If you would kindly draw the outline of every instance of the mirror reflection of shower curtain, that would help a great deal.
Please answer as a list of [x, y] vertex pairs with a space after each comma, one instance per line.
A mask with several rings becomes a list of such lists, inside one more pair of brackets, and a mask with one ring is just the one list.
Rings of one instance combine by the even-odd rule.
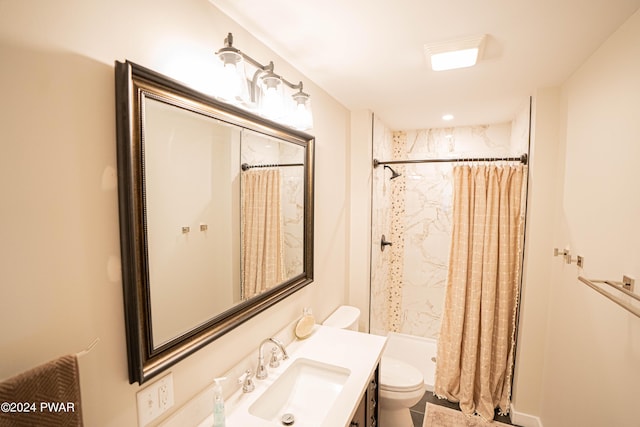
[[242, 197], [242, 298], [246, 300], [283, 282], [285, 276], [283, 251], [284, 247], [284, 241], [281, 209], [281, 172], [276, 169], [245, 170], [241, 175]]
[[524, 216], [524, 190], [526, 186], [526, 166], [467, 165], [454, 167], [454, 190], [453, 227], [444, 311], [437, 351], [435, 394], [454, 402], [459, 402], [462, 412], [469, 415], [476, 413], [486, 420], [492, 420], [496, 406], [504, 414], [509, 412], [514, 355], [516, 310], [518, 299]]

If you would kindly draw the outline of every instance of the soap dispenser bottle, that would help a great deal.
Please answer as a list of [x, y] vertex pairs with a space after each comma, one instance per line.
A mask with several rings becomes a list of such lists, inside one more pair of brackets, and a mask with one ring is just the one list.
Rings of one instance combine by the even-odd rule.
[[214, 390], [213, 413], [213, 427], [225, 427], [226, 420], [225, 419], [225, 405], [223, 396], [222, 391], [221, 381], [225, 380], [225, 377], [224, 377], [214, 379]]

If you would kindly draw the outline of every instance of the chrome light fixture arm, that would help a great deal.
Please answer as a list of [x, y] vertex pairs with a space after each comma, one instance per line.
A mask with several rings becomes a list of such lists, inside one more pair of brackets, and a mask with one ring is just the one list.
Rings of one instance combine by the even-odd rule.
[[233, 46], [233, 34], [229, 32], [224, 41], [225, 46], [214, 53], [226, 64], [234, 59], [227, 59], [228, 54], [237, 55], [241, 56], [243, 60], [253, 65], [256, 69], [252, 78], [251, 93], [251, 99], [254, 103], [256, 100], [256, 95], [255, 90], [260, 74], [277, 78], [290, 88], [298, 91], [293, 96], [296, 101], [304, 97], [304, 101], [308, 100], [310, 96], [303, 92], [303, 85], [302, 80], [296, 84], [291, 82], [282, 76], [275, 73], [274, 70], [274, 64], [272, 60], [265, 66], [250, 56], [243, 52]]

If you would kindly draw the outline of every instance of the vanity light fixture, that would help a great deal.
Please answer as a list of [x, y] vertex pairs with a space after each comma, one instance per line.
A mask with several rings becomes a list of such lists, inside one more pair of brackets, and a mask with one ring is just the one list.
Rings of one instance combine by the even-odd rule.
[[261, 95], [259, 101], [259, 111], [266, 117], [277, 121], [283, 117], [285, 113], [284, 99], [285, 100], [283, 84], [282, 78], [274, 73], [272, 63], [270, 63], [271, 69], [265, 72], [258, 80], [261, 91]]
[[[263, 65], [257, 61], [233, 46], [233, 35], [229, 32], [224, 41], [224, 47], [215, 52], [219, 62], [219, 74], [216, 78], [220, 80], [217, 96], [240, 107], [255, 111], [260, 115], [272, 120], [300, 130], [310, 130], [313, 125], [310, 96], [304, 92], [302, 81], [295, 85], [274, 72], [274, 64], [270, 61], [267, 65]], [[293, 93], [287, 97], [287, 92]]]
[[310, 129], [313, 125], [313, 120], [311, 110], [310, 95], [303, 92], [302, 83], [300, 81], [300, 89], [292, 95], [294, 102], [294, 109], [292, 119], [293, 126], [298, 129]]
[[216, 53], [219, 59], [219, 68], [217, 78], [220, 84], [216, 87], [216, 92], [218, 96], [228, 102], [235, 103], [240, 103], [248, 97], [247, 90], [244, 59], [240, 51], [232, 46], [232, 37], [230, 33], [228, 41], [225, 38], [225, 46]]
[[486, 37], [483, 33], [483, 35], [467, 37], [441, 42], [432, 43], [424, 45], [425, 54], [434, 71], [439, 71], [470, 67], [475, 65], [477, 61], [481, 56]]

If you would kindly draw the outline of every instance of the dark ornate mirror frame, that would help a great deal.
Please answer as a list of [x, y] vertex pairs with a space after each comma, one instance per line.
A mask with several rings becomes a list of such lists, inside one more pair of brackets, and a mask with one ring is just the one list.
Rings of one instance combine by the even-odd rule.
[[[118, 183], [120, 231], [123, 287], [129, 375], [130, 383], [143, 383], [251, 318], [297, 291], [313, 281], [313, 238], [314, 138], [308, 134], [293, 130], [212, 98], [151, 70], [127, 61], [123, 63], [115, 62]], [[302, 273], [255, 297], [238, 304], [201, 325], [154, 349], [152, 341], [152, 331], [145, 208], [144, 155], [144, 145], [142, 130], [144, 123], [143, 101], [147, 97], [158, 100], [234, 125], [300, 145], [305, 148], [304, 181], [304, 253]]]

